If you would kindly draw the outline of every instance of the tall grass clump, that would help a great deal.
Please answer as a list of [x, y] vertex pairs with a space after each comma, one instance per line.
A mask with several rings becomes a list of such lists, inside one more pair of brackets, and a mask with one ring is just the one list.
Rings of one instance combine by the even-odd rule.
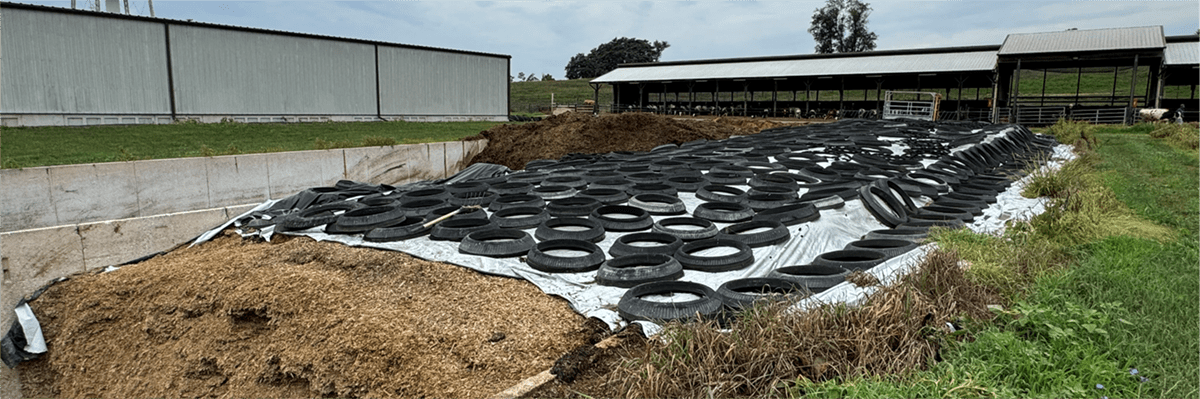
[[390, 137], [376, 136], [367, 136], [362, 138], [362, 142], [363, 146], [392, 146], [398, 144], [398, 143], [395, 139]]
[[1074, 145], [1077, 151], [1090, 149], [1095, 147], [1096, 141], [1094, 134], [1095, 130], [1095, 126], [1087, 122], [1060, 119], [1053, 125], [1048, 128], [1048, 133], [1054, 135], [1058, 142], [1066, 144]]
[[991, 319], [987, 306], [1001, 300], [990, 290], [970, 281], [959, 266], [959, 258], [954, 252], [934, 251], [913, 272], [903, 277], [894, 285], [881, 287], [858, 306], [822, 304], [796, 308], [785, 302], [761, 305], [740, 313], [724, 333], [714, 322], [682, 324], [675, 322], [665, 324], [661, 339], [651, 341], [644, 351], [627, 358], [609, 375], [610, 383], [623, 385], [628, 397], [752, 397], [777, 396], [806, 381], [821, 381], [858, 376], [875, 376], [906, 372], [925, 367], [937, 359], [940, 347], [957, 336], [947, 334], [946, 323]]
[[1163, 140], [1170, 145], [1177, 148], [1192, 151], [1196, 151], [1200, 146], [1200, 129], [1190, 124], [1159, 123], [1154, 125], [1155, 129], [1149, 132], [1150, 137]]

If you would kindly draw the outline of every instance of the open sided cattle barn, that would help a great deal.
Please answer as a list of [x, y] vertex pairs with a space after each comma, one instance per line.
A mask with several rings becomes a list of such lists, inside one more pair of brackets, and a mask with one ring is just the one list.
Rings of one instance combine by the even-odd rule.
[[[939, 119], [974, 120], [1043, 124], [1065, 117], [1111, 123], [1130, 123], [1139, 107], [1172, 107], [1195, 102], [1198, 35], [1165, 37], [1161, 26], [1008, 35], [1001, 45], [786, 56], [627, 64], [590, 82], [597, 92], [603, 83], [611, 85], [614, 95], [613, 112], [642, 111], [666, 113], [758, 116], [849, 117], [877, 117], [882, 110], [885, 90], [933, 92], [941, 96]], [[1072, 93], [1046, 92], [1047, 82], [1073, 80]], [[1090, 87], [1100, 78], [1112, 84], [1098, 93]], [[1182, 98], [1180, 86], [1191, 86], [1190, 94]], [[1035, 73], [1041, 90], [1031, 90]], [[1196, 114], [1188, 112], [1188, 120], [1196, 120]]]
[[176, 120], [262, 122], [407, 120], [412, 121], [506, 121], [508, 112], [508, 77], [510, 56], [504, 55], [137, 16], [3, 2], [0, 6], [5, 21], [0, 41], [4, 54], [3, 74], [0, 78], [0, 122], [7, 126], [72, 125], [169, 123]]

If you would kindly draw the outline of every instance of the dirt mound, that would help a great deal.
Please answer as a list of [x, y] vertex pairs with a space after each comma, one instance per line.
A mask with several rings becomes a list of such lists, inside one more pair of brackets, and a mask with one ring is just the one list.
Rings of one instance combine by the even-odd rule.
[[724, 139], [734, 135], [744, 135], [756, 133], [763, 129], [738, 122], [720, 122], [704, 120], [682, 120], [653, 114], [641, 113], [609, 114], [596, 117], [583, 113], [570, 112], [550, 117], [537, 123], [499, 125], [466, 140], [486, 138], [489, 143], [482, 153], [472, 159], [472, 163], [485, 162], [503, 165], [515, 170], [523, 169], [527, 162], [538, 159], [558, 159], [570, 153], [603, 153], [615, 151], [647, 151], [658, 145], [672, 143], [677, 144], [702, 139], [713, 140]]
[[210, 243], [174, 252], [109, 273], [80, 276], [56, 285], [31, 304], [42, 323], [49, 349], [41, 359], [20, 365], [25, 395], [32, 397], [488, 397], [551, 366], [560, 355], [593, 339], [582, 327], [585, 321], [562, 300], [550, 297], [526, 281], [484, 275], [458, 266], [419, 260], [405, 254], [280, 236], [272, 243], [257, 243], [226, 235]]

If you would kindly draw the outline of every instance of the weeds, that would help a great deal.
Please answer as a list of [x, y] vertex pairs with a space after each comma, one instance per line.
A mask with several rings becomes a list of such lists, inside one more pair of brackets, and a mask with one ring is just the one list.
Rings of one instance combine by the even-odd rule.
[[1077, 151], [1085, 151], [1094, 148], [1096, 144], [1096, 140], [1094, 134], [1095, 130], [1095, 126], [1087, 122], [1060, 119], [1060, 120], [1048, 128], [1048, 132], [1056, 137], [1058, 142], [1075, 146]]
[[783, 303], [756, 306], [738, 315], [727, 333], [721, 332], [714, 322], [685, 324], [669, 323], [664, 326], [663, 339], [648, 346], [645, 352], [626, 360], [625, 365], [609, 375], [611, 383], [624, 384], [631, 397], [757, 397], [780, 394], [803, 381], [822, 381], [837, 378], [901, 373], [924, 367], [933, 362], [943, 341], [957, 339], [944, 331], [945, 323], [962, 319], [991, 319], [986, 306], [999, 300], [990, 290], [969, 281], [958, 266], [959, 258], [953, 252], [935, 251], [912, 273], [904, 277], [896, 285], [883, 287], [857, 307], [824, 304], [798, 310]]
[[1195, 151], [1200, 147], [1200, 130], [1189, 124], [1184, 125], [1169, 123], [1154, 124], [1155, 129], [1149, 132], [1149, 136], [1153, 138], [1162, 139], [1170, 145], [1174, 147], [1186, 150]]
[[201, 144], [199, 152], [201, 157], [212, 157], [218, 155], [216, 151], [204, 144]]
[[318, 137], [314, 139], [313, 145], [313, 149], [317, 150], [321, 150], [356, 147], [352, 141], [348, 140], [343, 140], [327, 141], [322, 138]]
[[119, 162], [136, 161], [141, 159], [130, 151], [123, 147], [118, 150], [119, 151], [114, 160], [115, 161]]

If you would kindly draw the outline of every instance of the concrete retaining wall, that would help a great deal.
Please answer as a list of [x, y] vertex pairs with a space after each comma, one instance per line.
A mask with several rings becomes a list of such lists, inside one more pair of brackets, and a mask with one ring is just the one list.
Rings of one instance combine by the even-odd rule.
[[309, 151], [55, 166], [0, 170], [0, 232], [6, 232], [148, 216], [255, 203], [288, 196], [306, 188], [331, 185], [341, 179], [380, 184], [396, 184], [420, 180], [441, 178], [460, 169], [464, 159], [482, 151], [485, 141], [451, 142]]
[[[22, 298], [53, 279], [125, 262], [171, 248], [253, 208], [265, 200], [286, 197], [309, 187], [328, 186], [342, 179], [379, 184], [395, 184], [446, 177], [464, 168], [486, 145], [486, 140], [360, 148], [59, 166], [0, 170], [0, 264], [4, 268], [0, 282], [0, 325], [5, 333], [14, 319], [13, 307]], [[17, 372], [0, 365], [0, 398], [21, 398]]]

